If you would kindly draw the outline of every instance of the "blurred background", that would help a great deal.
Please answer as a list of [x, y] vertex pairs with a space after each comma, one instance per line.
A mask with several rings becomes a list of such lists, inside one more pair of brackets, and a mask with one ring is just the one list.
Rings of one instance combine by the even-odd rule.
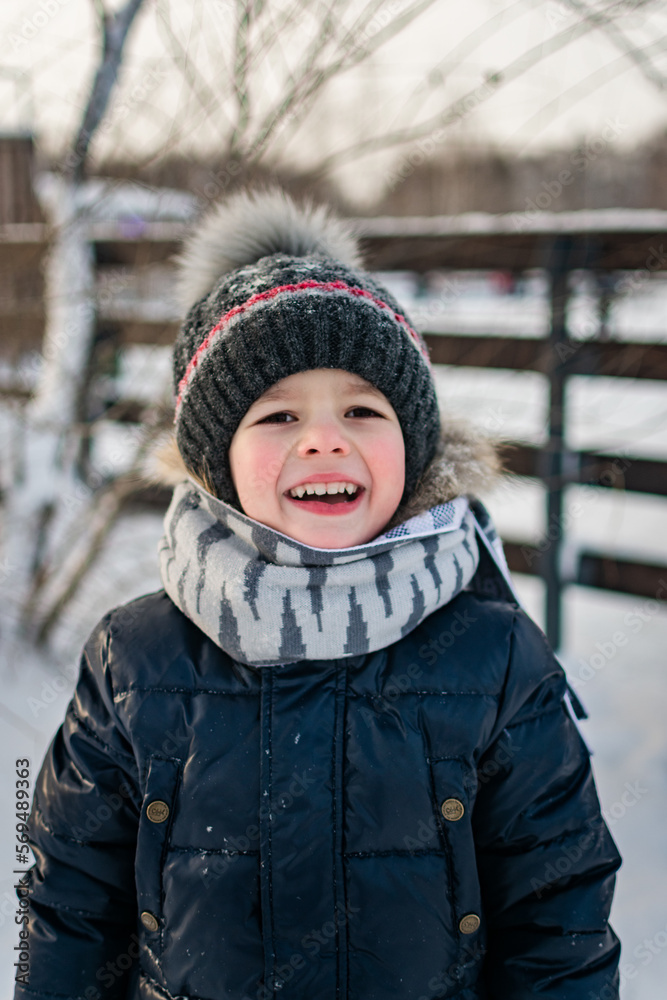
[[[173, 411], [169, 354], [179, 319], [172, 259], [191, 223], [214, 202], [242, 184], [276, 181], [295, 194], [328, 201], [356, 222], [369, 260], [427, 336], [444, 412], [471, 422], [503, 443], [510, 477], [485, 500], [499, 528], [522, 602], [546, 631], [590, 717], [580, 725], [591, 748], [604, 813], [624, 856], [611, 920], [623, 943], [623, 1000], [662, 1000], [667, 979], [667, 733], [664, 725], [667, 647], [667, 11], [659, 0], [357, 0], [4, 0], [0, 13], [0, 540], [1, 790], [14, 803], [15, 759], [30, 758], [33, 780], [73, 690], [82, 643], [107, 609], [160, 586], [156, 551], [169, 494], [149, 481], [152, 449], [169, 428]], [[12, 995], [17, 831], [13, 808], [1, 816], [0, 929], [2, 996]]]

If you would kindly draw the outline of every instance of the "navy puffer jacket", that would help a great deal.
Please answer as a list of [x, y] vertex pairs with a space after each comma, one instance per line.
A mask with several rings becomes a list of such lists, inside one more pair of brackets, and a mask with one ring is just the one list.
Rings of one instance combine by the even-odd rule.
[[274, 1000], [527, 1000], [536, 996], [557, 1000], [616, 995], [619, 945], [607, 921], [619, 855], [601, 817], [586, 747], [564, 704], [566, 681], [539, 628], [512, 603], [463, 593], [393, 646], [360, 657], [253, 668], [235, 663], [188, 620], [161, 590], [117, 609], [103, 619], [86, 646], [77, 689], [38, 779], [31, 822], [36, 864], [31, 871], [30, 981], [17, 989], [16, 1000]]

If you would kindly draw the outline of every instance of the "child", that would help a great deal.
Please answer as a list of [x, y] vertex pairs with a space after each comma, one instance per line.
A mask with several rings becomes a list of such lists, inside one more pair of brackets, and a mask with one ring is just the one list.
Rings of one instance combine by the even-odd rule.
[[191, 306], [175, 345], [177, 476], [160, 555], [164, 588], [108, 613], [85, 647], [78, 686], [37, 781], [30, 831], [36, 861], [30, 879], [30, 985], [16, 987], [19, 1000], [269, 1000], [511, 1000], [617, 998], [619, 944], [607, 921], [619, 856], [601, 816], [586, 748], [566, 707], [567, 683], [540, 630], [517, 605], [488, 516], [474, 494], [494, 478], [494, 452], [460, 430], [442, 429], [426, 347], [386, 289], [358, 266], [356, 244], [342, 222], [271, 192], [236, 196], [211, 215], [191, 240], [182, 266]]

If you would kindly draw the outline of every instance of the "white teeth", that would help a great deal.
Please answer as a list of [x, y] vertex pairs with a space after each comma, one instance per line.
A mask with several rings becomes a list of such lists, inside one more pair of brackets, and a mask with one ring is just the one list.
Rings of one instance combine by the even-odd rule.
[[302, 498], [304, 494], [313, 495], [333, 495], [346, 492], [350, 495], [354, 494], [359, 488], [353, 483], [343, 481], [324, 484], [326, 483], [306, 483], [294, 488], [289, 491], [291, 496], [295, 497]]

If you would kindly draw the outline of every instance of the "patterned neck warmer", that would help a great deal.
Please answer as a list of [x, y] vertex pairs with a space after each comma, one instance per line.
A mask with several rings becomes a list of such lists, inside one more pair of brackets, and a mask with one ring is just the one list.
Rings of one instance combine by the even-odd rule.
[[342, 549], [315, 549], [254, 520], [189, 481], [177, 486], [165, 518], [165, 534], [159, 546], [161, 576], [166, 592], [179, 609], [233, 659], [252, 666], [267, 666], [303, 660], [326, 660], [363, 654], [389, 646], [413, 630], [424, 618], [453, 599], [471, 580], [481, 559], [477, 543], [478, 523], [465, 496], [432, 508], [367, 543]]

